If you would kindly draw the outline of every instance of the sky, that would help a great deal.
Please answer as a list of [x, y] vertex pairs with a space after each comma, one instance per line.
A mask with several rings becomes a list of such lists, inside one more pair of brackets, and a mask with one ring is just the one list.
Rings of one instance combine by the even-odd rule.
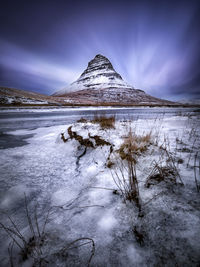
[[98, 53], [108, 57], [115, 69], [127, 83], [154, 96], [174, 100], [189, 98], [200, 98], [200, 0], [194, 0], [181, 1], [177, 0], [170, 1], [158, 0], [121, 0], [99, 0], [88, 1], [84, 0], [57, 0], [40, 1], [34, 0], [19, 1], [2, 0], [0, 11], [0, 86], [18, 88], [47, 94], [51, 94], [74, 82], [81, 74], [87, 66], [88, 62]]

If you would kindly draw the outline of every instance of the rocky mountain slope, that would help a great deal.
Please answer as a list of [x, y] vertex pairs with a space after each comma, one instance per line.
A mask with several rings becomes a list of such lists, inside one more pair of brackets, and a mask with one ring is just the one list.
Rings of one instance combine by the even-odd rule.
[[74, 82], [68, 87], [66, 87], [61, 90], [54, 93], [53, 96], [65, 97], [65, 101], [70, 103], [83, 104], [103, 104], [107, 103], [112, 104], [155, 104], [164, 105], [173, 104], [173, 102], [168, 101], [159, 99], [151, 96], [147, 94], [142, 90], [136, 89], [132, 86], [128, 85], [122, 78], [114, 69], [110, 61], [106, 57], [99, 54], [95, 56], [95, 58], [90, 61], [87, 68], [81, 75], [78, 80]]
[[60, 98], [55, 99], [54, 97], [41, 94], [33, 92], [22, 90], [11, 88], [4, 87], [0, 87], [0, 104], [7, 105], [31, 105], [41, 105], [52, 104], [56, 104], [61, 101], [58, 99]]

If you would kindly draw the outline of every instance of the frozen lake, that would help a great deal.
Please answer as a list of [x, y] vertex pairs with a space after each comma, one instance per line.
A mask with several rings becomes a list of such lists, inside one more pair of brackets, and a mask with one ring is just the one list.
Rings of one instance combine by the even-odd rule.
[[115, 116], [117, 120], [122, 119], [129, 119], [133, 120], [142, 119], [148, 119], [165, 117], [169, 117], [180, 114], [187, 114], [192, 112], [196, 109], [192, 108], [143, 108], [140, 107], [136, 108], [53, 108], [33, 109], [29, 108], [3, 109], [0, 110], [0, 149], [13, 147], [18, 146], [22, 146], [29, 143], [25, 140], [32, 136], [30, 135], [32, 134], [20, 135], [15, 136], [6, 132], [13, 131], [23, 129], [27, 129], [31, 130], [36, 129], [42, 127], [47, 127], [59, 125], [63, 125], [75, 122], [82, 117], [90, 119], [97, 115]]
[[25, 140], [32, 136], [30, 135], [32, 134], [20, 135], [15, 136], [6, 132], [13, 131], [23, 129], [27, 129], [31, 130], [36, 129], [42, 127], [47, 127], [59, 125], [63, 125], [75, 122], [82, 117], [90, 119], [97, 115], [115, 116], [116, 120], [123, 119], [129, 119], [133, 120], [142, 119], [148, 119], [165, 117], [169, 117], [182, 114], [188, 114], [198, 109], [192, 108], [143, 108], [139, 107], [137, 108], [50, 108], [37, 109], [25, 108], [20, 108], [0, 109], [0, 149], [13, 147], [18, 146], [22, 146], [29, 143]]
[[[200, 114], [197, 109], [157, 108], [105, 108], [99, 109], [85, 108], [57, 109], [3, 109], [0, 113], [0, 209], [1, 215], [0, 224], [13, 226], [7, 215], [11, 217], [26, 240], [31, 237], [29, 226], [25, 209], [24, 194], [26, 194], [29, 213], [35, 228], [35, 206], [37, 202], [38, 225], [42, 226], [49, 207], [51, 211], [45, 233], [45, 241], [42, 247], [42, 256], [48, 260], [48, 264], [43, 266], [87, 266], [91, 253], [91, 242], [83, 246], [79, 243], [80, 247], [74, 247], [64, 255], [62, 249], [71, 242], [82, 237], [92, 238], [95, 243], [95, 251], [90, 266], [124, 266], [128, 267], [147, 266], [198, 266], [200, 259], [200, 246], [199, 239], [200, 229], [199, 194], [196, 187], [194, 176], [194, 158], [200, 161], [198, 152], [200, 147]], [[134, 154], [137, 160], [136, 166], [142, 209], [142, 216], [138, 216], [138, 210], [134, 203], [129, 202], [125, 203], [119, 193], [114, 195], [113, 190], [117, 188], [113, 178], [116, 173], [119, 159], [119, 150], [125, 139], [130, 129], [144, 152]], [[75, 123], [82, 117], [90, 119], [97, 115], [116, 115], [115, 128], [103, 129], [97, 124], [88, 121], [84, 123]], [[155, 183], [148, 187], [145, 184], [154, 167], [152, 162], [160, 164], [160, 169], [166, 170], [169, 166], [169, 177]], [[9, 257], [7, 251], [10, 241], [4, 230], [0, 230], [0, 266], [9, 266]], [[84, 145], [80, 145], [79, 141], [69, 137], [69, 128], [82, 139], [89, 138], [94, 142], [96, 136], [106, 141], [106, 145], [98, 145], [88, 148], [84, 153]], [[34, 257], [41, 257], [40, 253], [36, 255], [28, 255], [28, 259], [22, 260], [19, 253], [20, 249], [15, 244], [13, 252], [14, 266], [26, 267], [33, 266]], [[140, 143], [141, 137], [149, 134], [151, 138], [149, 143], [145, 141]], [[170, 170], [175, 163], [180, 177]], [[107, 168], [108, 158], [114, 163], [112, 169]], [[196, 169], [198, 184], [200, 179], [198, 165]], [[61, 132], [68, 141], [63, 142]], [[182, 178], [184, 187], [180, 182]], [[110, 149], [112, 144], [113, 153]], [[152, 179], [158, 176], [154, 175]]]
[[195, 110], [195, 108], [143, 108], [139, 107], [137, 108], [67, 108], [37, 109], [9, 109], [4, 109], [0, 110], [0, 132], [21, 129], [32, 129], [41, 127], [45, 127], [57, 125], [62, 125], [71, 123], [76, 121], [82, 117], [90, 119], [97, 115], [108, 115], [106, 116], [115, 115], [117, 119], [145, 119], [158, 118], [163, 116], [165, 117], [169, 117], [180, 114], [186, 114], [191, 112]]

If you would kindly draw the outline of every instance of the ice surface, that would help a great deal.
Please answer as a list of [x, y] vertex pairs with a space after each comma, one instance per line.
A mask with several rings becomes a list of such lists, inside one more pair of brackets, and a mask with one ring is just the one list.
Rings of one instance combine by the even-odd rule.
[[[200, 259], [200, 245], [199, 241], [200, 229], [199, 194], [196, 188], [194, 177], [194, 155], [199, 152], [200, 142], [199, 136], [200, 130], [200, 116], [195, 114], [191, 116], [176, 116], [168, 118], [116, 121], [114, 129], [101, 129], [99, 125], [89, 122], [39, 128], [30, 130], [19, 130], [8, 133], [15, 135], [33, 134], [33, 136], [27, 139], [28, 144], [21, 147], [10, 148], [1, 150], [0, 157], [1, 167], [0, 210], [9, 214], [17, 223], [22, 232], [28, 231], [28, 225], [24, 207], [24, 193], [26, 194], [30, 211], [34, 213], [34, 202], [38, 202], [39, 223], [43, 222], [47, 210], [51, 207], [50, 220], [47, 226], [49, 251], [54, 254], [57, 265], [50, 261], [49, 266], [85, 266], [90, 255], [91, 247], [87, 245], [69, 253], [68, 258], [64, 259], [58, 256], [57, 251], [73, 240], [83, 237], [89, 237], [94, 240], [96, 250], [90, 266], [198, 266]], [[84, 138], [89, 138], [89, 134], [99, 136], [114, 145], [114, 150], [118, 150], [130, 128], [136, 135], [144, 135], [151, 132], [153, 141], [158, 141], [157, 145], [152, 144], [138, 159], [136, 167], [142, 204], [143, 215], [138, 218], [138, 210], [134, 203], [124, 203], [122, 197], [117, 194], [113, 194], [113, 190], [117, 188], [112, 176], [115, 167], [110, 170], [106, 165], [110, 149], [107, 145], [94, 148], [88, 148], [84, 156], [78, 159], [83, 150], [78, 141], [70, 140], [64, 143], [61, 139], [61, 133], [65, 133], [65, 138], [69, 137], [67, 129], [72, 125], [72, 130]], [[147, 188], [143, 185], [152, 169], [152, 162], [160, 157], [159, 147], [164, 141], [169, 145], [168, 149], [176, 160], [181, 159], [178, 167], [184, 186], [180, 185], [179, 178], [176, 185], [163, 181], [156, 185]], [[9, 259], [7, 253], [9, 239], [1, 229], [0, 254], [1, 266], [8, 266]], [[9, 223], [5, 213], [0, 220], [5, 224]], [[115, 156], [111, 157], [112, 162], [117, 162]], [[30, 266], [28, 261], [23, 264]], [[196, 179], [200, 180], [198, 172]], [[19, 255], [14, 251], [14, 256]]]
[[10, 208], [15, 206], [17, 201], [23, 201], [24, 199], [24, 194], [28, 195], [30, 191], [27, 187], [22, 184], [21, 185], [17, 185], [12, 187], [7, 191], [3, 194], [1, 203], [1, 207], [4, 209]]
[[128, 258], [133, 265], [134, 266], [139, 266], [140, 264], [140, 267], [143, 261], [143, 259], [142, 254], [141, 256], [139, 252], [133, 245], [129, 245], [127, 249], [127, 254]]
[[112, 214], [108, 213], [106, 213], [100, 220], [98, 223], [98, 225], [102, 231], [109, 231], [115, 227], [117, 223], [117, 221]]

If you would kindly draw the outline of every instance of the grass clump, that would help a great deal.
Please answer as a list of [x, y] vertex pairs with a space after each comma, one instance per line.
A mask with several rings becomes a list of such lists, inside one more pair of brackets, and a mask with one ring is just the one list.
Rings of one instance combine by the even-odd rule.
[[119, 191], [123, 197], [125, 202], [127, 201], [134, 202], [138, 208], [140, 213], [141, 211], [141, 207], [140, 196], [136, 171], [136, 164], [137, 164], [135, 152], [135, 146], [133, 143], [134, 138], [132, 132], [130, 131], [128, 136], [125, 141], [117, 152], [119, 153], [119, 155], [116, 159], [116, 165], [115, 163], [116, 168], [111, 172], [112, 174], [113, 179], [119, 190]]
[[134, 202], [138, 208], [140, 213], [141, 207], [139, 190], [137, 177], [136, 170], [136, 163], [134, 159], [130, 156], [124, 160], [120, 159], [122, 158], [118, 156], [116, 156], [115, 165], [115, 169], [114, 167], [111, 171], [112, 177], [118, 189], [117, 191], [120, 193], [123, 198], [125, 203], [126, 203], [126, 201]]
[[171, 181], [172, 183], [176, 183], [176, 173], [174, 169], [169, 166], [162, 166], [155, 162], [154, 165], [154, 167], [152, 171], [148, 177], [146, 181], [145, 185], [148, 189], [151, 186], [155, 185], [163, 181]]
[[106, 129], [115, 128], [115, 116], [108, 117], [104, 116], [97, 116], [92, 120], [90, 121], [93, 123], [98, 123], [101, 127], [102, 129]]
[[77, 120], [78, 123], [87, 123], [87, 119], [83, 118], [79, 118], [81, 119]]
[[124, 141], [120, 147], [117, 151], [119, 154], [122, 160], [126, 159], [128, 161], [135, 161], [136, 164], [136, 159], [135, 155], [138, 155], [146, 151], [151, 143], [151, 133], [141, 136], [137, 135], [132, 135], [134, 134], [130, 131], [128, 135], [124, 139]]
[[[38, 202], [36, 204], [32, 214], [28, 208], [27, 199], [25, 195], [25, 215], [28, 225], [27, 231], [22, 231], [19, 226], [9, 215], [5, 214], [8, 219], [8, 223], [4, 224], [5, 223], [0, 222], [0, 228], [6, 232], [10, 239], [10, 243], [8, 249], [9, 258], [11, 267], [18, 266], [30, 266], [29, 262], [35, 267], [45, 267], [49, 266], [49, 263], [55, 263], [55, 267], [58, 262], [65, 262], [64, 266], [71, 261], [70, 255], [69, 251], [75, 250], [73, 251], [77, 253], [77, 258], [79, 257], [77, 248], [89, 245], [91, 246], [91, 252], [89, 252], [89, 257], [85, 266], [89, 266], [95, 253], [95, 244], [93, 239], [89, 237], [81, 237], [77, 239], [70, 241], [66, 241], [65, 244], [56, 242], [63, 242], [58, 236], [51, 235], [51, 232], [46, 230], [46, 226], [50, 221], [50, 214], [52, 214], [54, 208], [61, 208], [62, 206], [55, 207], [51, 207], [45, 215], [40, 220], [37, 211]], [[55, 248], [55, 241], [57, 244], [57, 248]], [[15, 262], [18, 265], [14, 265]]]
[[106, 165], [108, 169], [109, 168], [112, 168], [115, 164], [115, 163], [109, 160]]
[[151, 143], [151, 132], [147, 134], [143, 135], [139, 135], [133, 134], [130, 130], [128, 136], [124, 138], [124, 146], [130, 146], [131, 151], [137, 153], [141, 153], [147, 150], [148, 147]]
[[37, 211], [37, 204], [35, 207], [33, 216], [28, 209], [26, 195], [25, 198], [25, 205], [26, 217], [28, 224], [29, 232], [28, 236], [21, 232], [18, 226], [10, 216], [7, 216], [11, 225], [4, 224], [0, 222], [0, 228], [4, 230], [10, 238], [11, 240], [8, 250], [11, 266], [13, 266], [13, 257], [12, 255], [14, 246], [18, 248], [21, 259], [22, 262], [27, 260], [31, 258], [34, 262], [34, 266], [45, 266], [47, 262], [46, 259], [46, 254], [45, 256], [42, 249], [47, 241], [46, 229], [45, 229], [49, 219], [49, 210], [45, 216], [43, 225], [39, 224], [38, 216]]
[[137, 160], [137, 156], [146, 151], [151, 143], [151, 132], [147, 134], [143, 135], [139, 135], [133, 134], [131, 129], [128, 134], [124, 139], [124, 141], [120, 147], [116, 152], [118, 153], [117, 161], [115, 165], [117, 167], [112, 172], [112, 176], [114, 181], [123, 197], [125, 202], [127, 201], [134, 202], [138, 208], [140, 214], [141, 210], [141, 206], [140, 195], [138, 184], [138, 180], [136, 170]]

